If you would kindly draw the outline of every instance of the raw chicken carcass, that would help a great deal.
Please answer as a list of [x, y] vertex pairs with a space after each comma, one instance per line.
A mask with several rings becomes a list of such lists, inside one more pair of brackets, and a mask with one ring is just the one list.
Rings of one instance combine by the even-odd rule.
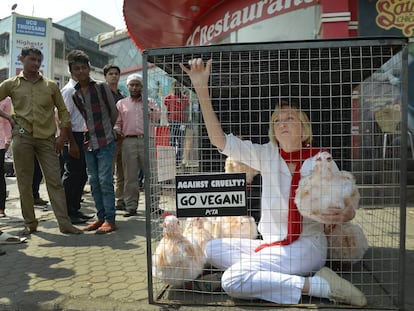
[[259, 173], [258, 171], [243, 163], [234, 160], [230, 157], [227, 157], [225, 163], [225, 172], [228, 173], [246, 173], [246, 182], [248, 185], [252, 183], [253, 178]]
[[295, 195], [295, 202], [300, 213], [304, 216], [323, 223], [321, 216], [328, 208], [348, 209], [350, 208], [356, 210], [359, 206], [360, 195], [356, 185], [354, 176], [349, 172], [345, 171], [340, 171], [335, 164], [330, 153], [326, 152], [321, 152], [317, 155], [315, 167], [311, 175], [301, 179]]
[[328, 257], [333, 260], [350, 262], [353, 263], [360, 261], [369, 247], [367, 240], [360, 226], [352, 223], [347, 222], [347, 223], [336, 224], [332, 226], [331, 230], [328, 232], [325, 231], [327, 237], [328, 243]]
[[[246, 215], [247, 216], [232, 216], [216, 217], [212, 218], [212, 233], [214, 238], [239, 238], [254, 239], [257, 237], [258, 233], [257, 225], [254, 218]], [[235, 160], [231, 157], [227, 157], [225, 163], [225, 173], [246, 173], [246, 179], [247, 187], [250, 187], [255, 176], [260, 172], [241, 162]]]
[[256, 223], [253, 217], [249, 216], [225, 216], [221, 217], [216, 217], [212, 218], [212, 234], [214, 238], [235, 238], [254, 239], [258, 236], [258, 231]]
[[186, 282], [196, 279], [202, 272], [205, 262], [205, 258], [201, 249], [198, 245], [193, 245], [188, 239], [184, 237], [181, 231], [181, 227], [179, 221], [175, 215], [169, 215], [164, 218], [163, 225], [163, 236], [152, 257], [152, 272], [155, 277], [173, 286], [181, 286]]
[[198, 245], [203, 251], [206, 244], [209, 240], [213, 239], [213, 237], [210, 230], [211, 226], [209, 223], [210, 221], [209, 219], [201, 217], [189, 217], [186, 221], [185, 227], [183, 232], [183, 236], [189, 240], [194, 245]]

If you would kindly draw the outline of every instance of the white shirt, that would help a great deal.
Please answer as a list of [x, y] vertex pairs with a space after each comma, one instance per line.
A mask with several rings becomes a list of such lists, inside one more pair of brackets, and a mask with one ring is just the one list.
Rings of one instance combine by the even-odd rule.
[[[266, 144], [254, 144], [250, 141], [246, 140], [242, 140], [230, 134], [226, 136], [226, 145], [222, 153], [233, 158], [236, 161], [242, 162], [261, 172], [262, 178], [261, 217], [258, 228], [263, 237], [264, 243], [269, 243], [284, 240], [288, 232], [287, 225], [288, 219], [289, 199], [292, 175], [286, 163], [281, 157], [277, 146], [270, 142]], [[304, 217], [303, 219], [302, 236], [309, 236], [319, 234], [323, 231], [323, 225]], [[304, 161], [300, 171], [302, 177], [310, 175], [315, 164], [315, 156]]]
[[72, 95], [76, 92], [74, 87], [77, 83], [74, 79], [70, 79], [68, 83], [62, 88], [61, 92], [67, 109], [70, 115], [71, 125], [73, 133], [74, 132], [84, 132], [86, 128], [85, 121], [84, 117], [82, 115], [79, 110], [74, 103]]

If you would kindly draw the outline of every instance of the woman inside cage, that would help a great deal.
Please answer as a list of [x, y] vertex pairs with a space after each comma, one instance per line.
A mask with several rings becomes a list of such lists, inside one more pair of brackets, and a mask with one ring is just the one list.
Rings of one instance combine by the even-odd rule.
[[[340, 277], [330, 269], [324, 266], [327, 256], [327, 242], [323, 225], [301, 216], [294, 202], [294, 196], [300, 177], [310, 175], [319, 150], [310, 146], [312, 137], [311, 124], [306, 114], [289, 102], [281, 102], [275, 109], [272, 115], [269, 130], [270, 143], [256, 144], [248, 140], [242, 140], [233, 134], [225, 134], [216, 114], [213, 109], [208, 87], [212, 60], [205, 62], [200, 58], [189, 60], [189, 68], [180, 63], [183, 71], [189, 76], [199, 99], [202, 113], [210, 141], [223, 154], [248, 165], [262, 173], [262, 196], [261, 217], [258, 227], [264, 240], [228, 238], [217, 239], [209, 241], [206, 246], [208, 261], [212, 266], [224, 271], [221, 280], [222, 289], [232, 297], [244, 299], [257, 298], [281, 304], [298, 304], [302, 295], [329, 299], [335, 302], [359, 306], [365, 306], [367, 302], [363, 293], [348, 281]], [[350, 221], [355, 215], [354, 210], [346, 209], [339, 211], [334, 208], [324, 215], [326, 222], [336, 223]]]

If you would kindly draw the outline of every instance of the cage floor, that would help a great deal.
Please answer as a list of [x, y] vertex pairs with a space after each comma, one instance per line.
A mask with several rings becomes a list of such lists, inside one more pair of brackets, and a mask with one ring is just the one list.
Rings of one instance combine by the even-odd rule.
[[[361, 206], [357, 213], [355, 221], [361, 225], [368, 240], [370, 247], [362, 261], [353, 264], [344, 262], [327, 261], [326, 266], [331, 268], [344, 278], [348, 280], [362, 290], [367, 297], [368, 303], [365, 309], [383, 310], [398, 309], [399, 260], [400, 256], [399, 243], [399, 219], [400, 215], [398, 207], [387, 207]], [[260, 300], [244, 300], [232, 298], [222, 291], [214, 292], [204, 292], [166, 286], [154, 279], [154, 302], [160, 304], [236, 306], [279, 306], [275, 304]], [[326, 299], [303, 296], [297, 307], [315, 308], [320, 307], [350, 308], [350, 306], [335, 304]], [[173, 212], [173, 197], [165, 196], [163, 200]], [[205, 273], [217, 272], [206, 268]]]
[[[278, 306], [278, 304], [271, 303], [261, 300], [243, 300], [231, 298], [223, 292], [207, 293], [183, 290], [166, 286], [159, 294], [156, 298], [155, 303], [166, 304], [216, 305], [225, 306], [240, 306], [244, 305], [267, 306]], [[367, 284], [358, 287], [365, 293], [369, 292], [369, 297], [367, 294], [368, 305], [363, 308], [376, 310], [387, 309], [396, 309], [396, 306], [388, 290], [383, 283], [378, 282], [383, 277], [365, 267], [359, 273], [345, 272], [338, 273], [344, 278], [354, 283]], [[303, 295], [301, 302], [296, 306], [308, 307], [312, 308], [317, 306], [322, 307], [336, 306], [334, 308], [348, 308], [351, 306], [335, 304], [326, 299], [312, 298]], [[377, 283], [372, 282], [377, 279]], [[361, 264], [357, 264], [353, 266], [358, 266]]]

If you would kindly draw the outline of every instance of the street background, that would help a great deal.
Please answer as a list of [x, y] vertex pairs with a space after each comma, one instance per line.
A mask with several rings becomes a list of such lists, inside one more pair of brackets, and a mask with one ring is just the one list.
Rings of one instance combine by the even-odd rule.
[[[32, 235], [27, 243], [15, 245], [1, 245], [7, 254], [0, 257], [0, 310], [34, 311], [39, 310], [103, 311], [116, 310], [124, 311], [133, 310], [264, 310], [299, 310], [299, 308], [291, 308], [244, 306], [232, 307], [165, 305], [152, 305], [148, 304], [147, 283], [147, 267], [145, 223], [143, 195], [141, 197], [138, 216], [129, 218], [122, 217], [123, 212], [117, 211], [117, 231], [106, 235], [97, 235], [92, 232], [88, 232], [81, 235], [65, 235], [60, 233], [50, 206], [44, 208], [36, 207], [36, 214], [40, 221], [37, 233]], [[414, 207], [408, 207], [407, 212], [407, 227], [405, 283], [405, 310], [414, 311], [414, 298], [412, 287], [414, 278]], [[15, 177], [7, 177], [9, 195], [6, 210], [7, 218], [0, 219], [0, 229], [9, 233], [17, 233], [23, 226]], [[95, 210], [91, 196], [89, 192], [84, 195], [83, 212], [93, 214]], [[41, 198], [48, 200], [45, 184], [41, 184]], [[339, 308], [325, 309], [322, 310], [338, 310]]]

